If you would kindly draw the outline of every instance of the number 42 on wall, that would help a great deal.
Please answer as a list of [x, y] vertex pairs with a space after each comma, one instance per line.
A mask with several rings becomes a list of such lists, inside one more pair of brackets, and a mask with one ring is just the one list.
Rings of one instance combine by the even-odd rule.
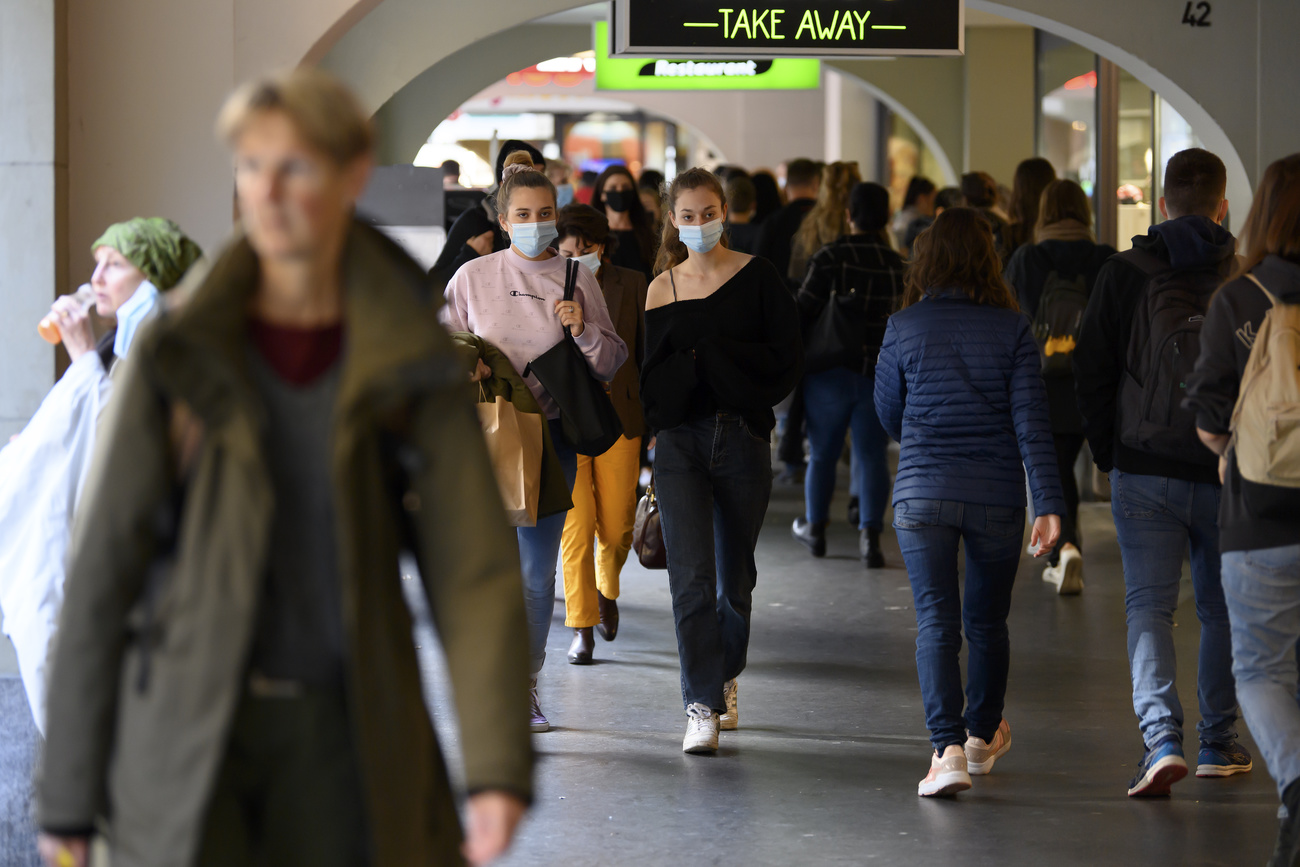
[[[1196, 27], [1208, 27], [1212, 25], [1209, 19], [1211, 11], [1211, 4], [1205, 0], [1198, 2], [1190, 1], [1186, 4], [1181, 23]], [[1198, 18], [1196, 13], [1200, 13]]]

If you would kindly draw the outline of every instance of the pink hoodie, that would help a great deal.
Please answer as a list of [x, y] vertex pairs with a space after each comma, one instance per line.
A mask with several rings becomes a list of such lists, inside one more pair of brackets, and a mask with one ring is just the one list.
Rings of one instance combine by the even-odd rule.
[[[530, 261], [509, 248], [465, 263], [452, 278], [445, 291], [446, 304], [439, 317], [448, 330], [471, 332], [496, 346], [521, 374], [528, 364], [563, 339], [563, 330], [554, 305], [563, 298], [567, 259], [558, 255], [543, 261]], [[627, 359], [628, 349], [614, 329], [598, 282], [586, 268], [579, 267], [574, 299], [582, 307], [585, 330], [575, 339], [596, 379], [608, 382]], [[533, 375], [524, 378], [548, 418], [557, 418], [560, 411]]]

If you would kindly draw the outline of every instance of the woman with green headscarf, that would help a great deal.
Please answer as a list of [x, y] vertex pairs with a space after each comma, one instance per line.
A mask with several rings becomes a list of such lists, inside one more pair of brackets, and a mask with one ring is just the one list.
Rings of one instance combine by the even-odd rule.
[[70, 295], [55, 301], [49, 317], [73, 362], [20, 435], [0, 451], [0, 601], [4, 630], [16, 647], [22, 677], [36, 725], [44, 732], [46, 663], [62, 600], [64, 560], [74, 513], [93, 450], [98, 419], [112, 390], [111, 369], [126, 354], [140, 324], [153, 315], [160, 293], [174, 287], [201, 256], [201, 250], [175, 223], [159, 218], [137, 218], [111, 226], [90, 248], [96, 262], [91, 284], [97, 314], [116, 324], [96, 345], [87, 305]]

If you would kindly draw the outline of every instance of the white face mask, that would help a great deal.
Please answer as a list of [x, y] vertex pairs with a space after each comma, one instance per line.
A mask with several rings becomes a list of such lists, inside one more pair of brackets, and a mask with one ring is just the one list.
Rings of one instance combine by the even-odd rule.
[[556, 221], [552, 220], [530, 223], [510, 223], [510, 232], [512, 244], [527, 258], [534, 259], [541, 255], [558, 236], [556, 228]]
[[719, 218], [702, 225], [678, 225], [679, 237], [683, 244], [691, 250], [698, 253], [703, 254], [710, 252], [718, 243], [724, 231], [723, 220]]
[[601, 266], [601, 258], [599, 252], [592, 252], [575, 257], [576, 261], [587, 268], [594, 276]]

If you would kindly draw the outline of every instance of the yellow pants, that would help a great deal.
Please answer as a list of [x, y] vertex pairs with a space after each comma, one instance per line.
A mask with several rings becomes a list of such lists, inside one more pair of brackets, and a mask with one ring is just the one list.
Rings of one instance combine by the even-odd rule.
[[630, 551], [635, 517], [637, 485], [640, 469], [640, 438], [630, 439], [621, 437], [607, 452], [595, 458], [579, 455], [572, 498], [574, 505], [566, 520], [561, 546], [566, 607], [566, 626], [573, 628], [591, 627], [600, 623], [596, 589], [609, 600], [619, 597], [619, 576]]

